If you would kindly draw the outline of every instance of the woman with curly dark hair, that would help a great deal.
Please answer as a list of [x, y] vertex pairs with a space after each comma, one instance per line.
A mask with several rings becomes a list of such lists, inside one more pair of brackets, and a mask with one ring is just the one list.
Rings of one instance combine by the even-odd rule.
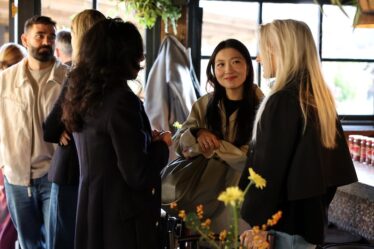
[[106, 19], [95, 24], [84, 36], [80, 47], [77, 64], [70, 74], [70, 81], [63, 105], [63, 120], [68, 130], [73, 132], [80, 163], [80, 175], [75, 248], [83, 249], [150, 248], [158, 248], [157, 228], [160, 215], [160, 170], [168, 161], [168, 147], [171, 143], [171, 136], [169, 132], [152, 131], [141, 101], [131, 90], [127, 84], [127, 80], [135, 79], [141, 67], [140, 63], [143, 59], [143, 43], [140, 33], [133, 24], [117, 19]]

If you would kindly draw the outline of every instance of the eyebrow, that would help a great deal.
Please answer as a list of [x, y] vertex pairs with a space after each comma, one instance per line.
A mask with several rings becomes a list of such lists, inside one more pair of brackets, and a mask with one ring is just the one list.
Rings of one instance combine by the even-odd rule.
[[[229, 58], [229, 60], [238, 59], [244, 59], [242, 57], [237, 56]], [[227, 60], [224, 59], [217, 59], [216, 62], [225, 61]]]
[[[39, 34], [46, 35], [47, 33], [48, 32], [39, 31], [34, 34]], [[51, 33], [48, 35], [51, 35], [55, 37], [57, 35], [55, 33]]]

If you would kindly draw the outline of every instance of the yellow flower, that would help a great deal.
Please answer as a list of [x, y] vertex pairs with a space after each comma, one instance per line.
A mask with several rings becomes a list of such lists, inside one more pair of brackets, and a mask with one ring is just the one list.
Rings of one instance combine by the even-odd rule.
[[261, 176], [255, 172], [252, 168], [249, 168], [249, 173], [251, 175], [247, 178], [252, 181], [253, 181], [256, 187], [257, 188], [264, 189], [262, 188], [266, 187], [266, 180]]
[[224, 230], [220, 232], [219, 236], [219, 240], [221, 241], [225, 241], [227, 237], [227, 232], [224, 228]]
[[235, 186], [236, 187], [229, 187], [223, 192], [219, 195], [218, 200], [224, 202], [226, 206], [227, 205], [229, 204], [234, 207], [238, 204], [242, 203], [244, 199], [244, 195], [243, 191], [240, 190], [239, 187]]
[[211, 222], [211, 219], [206, 219], [205, 222], [202, 222], [201, 225], [203, 227], [209, 228], [211, 224], [212, 220]]
[[180, 210], [178, 215], [180, 218], [184, 220], [186, 216], [186, 214], [185, 210]]
[[204, 213], [203, 209], [203, 205], [201, 204], [197, 206], [196, 209], [196, 213], [199, 219], [202, 219], [203, 217], [203, 213]]
[[182, 126], [182, 124], [181, 124], [177, 121], [173, 123], [173, 127], [177, 128], [175, 129], [180, 129]]

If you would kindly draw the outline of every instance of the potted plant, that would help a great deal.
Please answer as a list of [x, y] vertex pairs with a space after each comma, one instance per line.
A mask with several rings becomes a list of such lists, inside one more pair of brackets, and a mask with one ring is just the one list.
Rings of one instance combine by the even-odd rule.
[[147, 28], [151, 28], [156, 24], [157, 18], [161, 18], [165, 25], [166, 30], [170, 24], [172, 26], [174, 34], [178, 33], [177, 32], [176, 25], [178, 20], [181, 16], [181, 5], [186, 3], [187, 1], [160, 0], [159, 0], [116, 0], [121, 4], [123, 2], [128, 10], [133, 12], [136, 18], [140, 24]]

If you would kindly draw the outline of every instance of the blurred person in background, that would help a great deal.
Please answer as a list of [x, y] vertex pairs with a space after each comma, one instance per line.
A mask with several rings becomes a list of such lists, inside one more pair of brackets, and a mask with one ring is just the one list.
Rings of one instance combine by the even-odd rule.
[[71, 66], [72, 60], [72, 41], [71, 43], [72, 36], [70, 31], [68, 30], [61, 30], [57, 32], [56, 37], [55, 57], [58, 59], [64, 64]]
[[17, 63], [23, 59], [27, 54], [27, 52], [24, 47], [14, 43], [4, 43], [0, 48], [0, 72]]

